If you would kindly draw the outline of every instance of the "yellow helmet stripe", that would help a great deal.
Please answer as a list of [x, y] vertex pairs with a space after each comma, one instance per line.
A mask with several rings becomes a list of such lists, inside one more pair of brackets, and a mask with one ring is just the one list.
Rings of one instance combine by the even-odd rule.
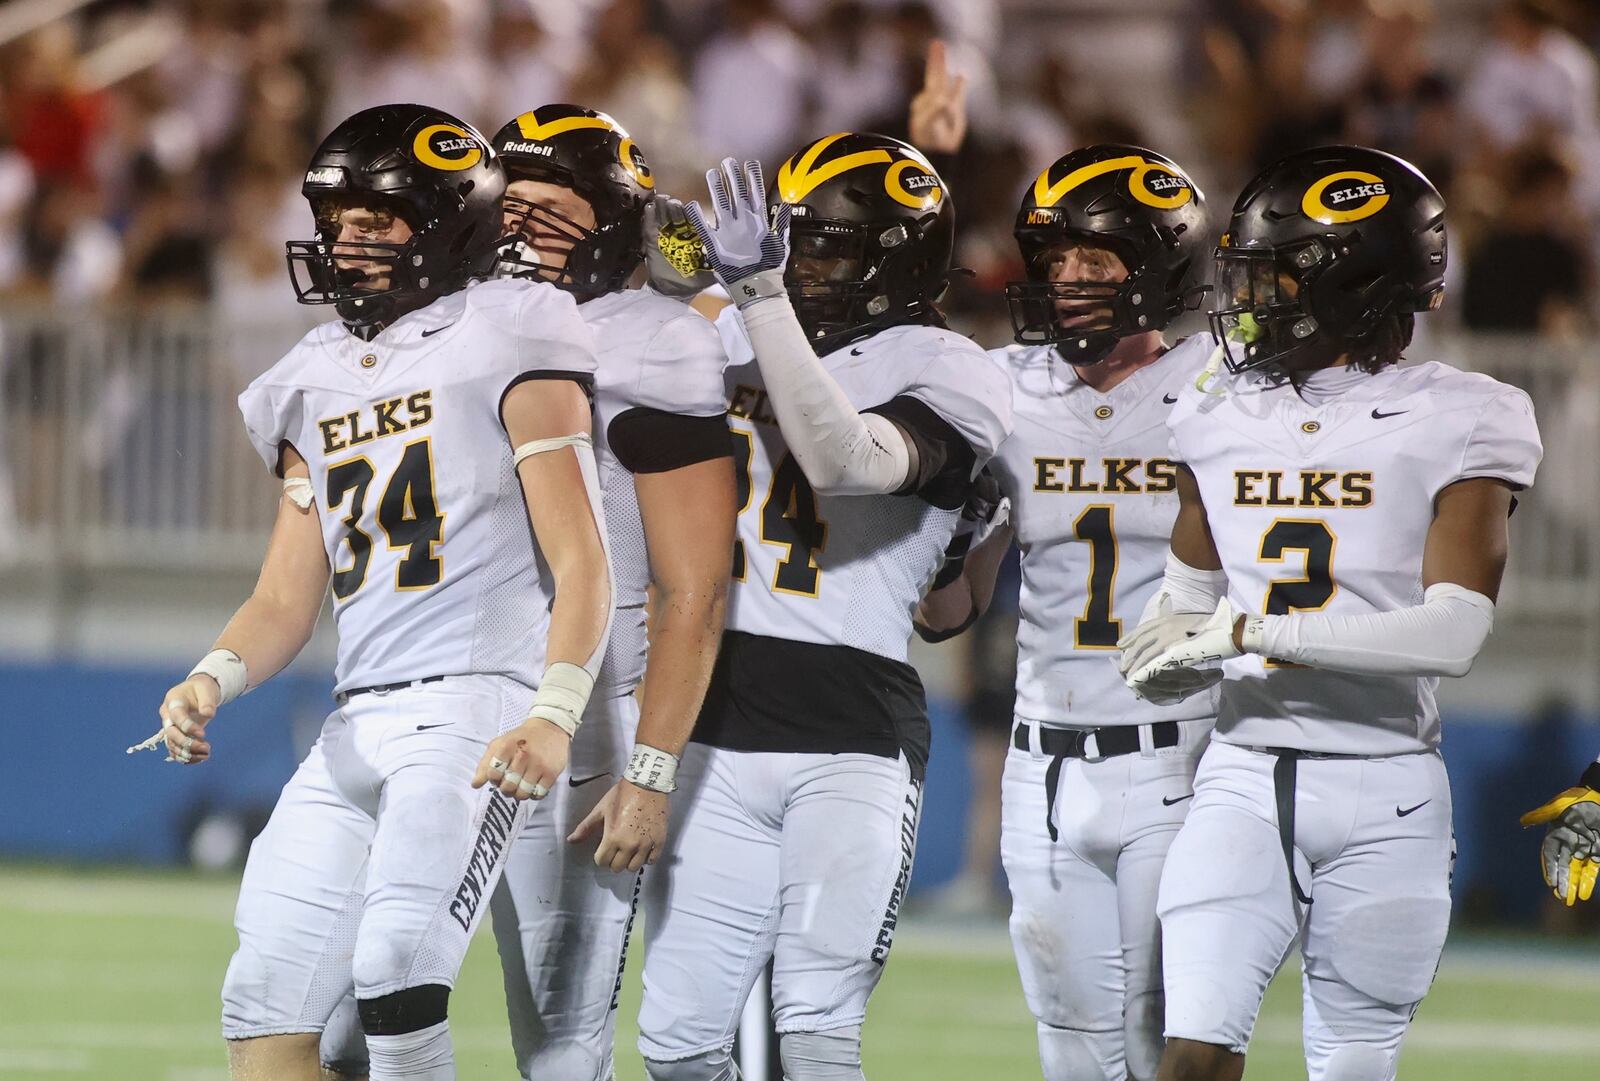
[[531, 141], [544, 140], [569, 131], [590, 129], [617, 130], [616, 124], [607, 118], [601, 117], [571, 116], [558, 118], [541, 123], [534, 112], [521, 113], [516, 119], [519, 130], [524, 138]]
[[856, 168], [872, 164], [887, 164], [893, 160], [889, 152], [880, 148], [846, 155], [813, 170], [816, 160], [829, 146], [850, 133], [837, 133], [819, 140], [804, 152], [798, 161], [786, 161], [780, 168], [776, 185], [779, 196], [783, 201], [791, 204], [800, 202], [817, 187], [828, 180]]
[[1146, 176], [1153, 171], [1181, 178], [1181, 174], [1169, 167], [1155, 162], [1150, 162], [1136, 155], [1127, 155], [1081, 166], [1053, 184], [1049, 181], [1050, 167], [1046, 168], [1036, 179], [1034, 187], [1034, 201], [1036, 206], [1046, 208], [1054, 206], [1067, 194], [1084, 183], [1112, 172], [1130, 170], [1129, 193], [1141, 203], [1159, 209], [1174, 209], [1187, 203], [1193, 196], [1192, 186], [1186, 182], [1170, 195], [1158, 195], [1148, 187]]

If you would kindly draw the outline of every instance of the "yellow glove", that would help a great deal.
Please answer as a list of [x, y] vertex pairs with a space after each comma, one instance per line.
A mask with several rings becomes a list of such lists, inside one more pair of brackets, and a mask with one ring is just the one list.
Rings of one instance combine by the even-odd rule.
[[[1591, 899], [1600, 878], [1600, 792], [1586, 784], [1566, 790], [1539, 807], [1523, 815], [1520, 820], [1524, 827], [1548, 824], [1549, 828], [1541, 848], [1541, 863], [1544, 881], [1567, 906]], [[1595, 771], [1592, 767], [1584, 778], [1587, 782]]]

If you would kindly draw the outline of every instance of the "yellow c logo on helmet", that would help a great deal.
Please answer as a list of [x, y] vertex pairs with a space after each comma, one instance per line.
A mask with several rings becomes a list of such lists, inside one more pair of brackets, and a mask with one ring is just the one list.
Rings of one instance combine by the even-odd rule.
[[418, 132], [412, 146], [413, 155], [424, 165], [444, 171], [462, 171], [473, 167], [483, 160], [483, 148], [477, 138], [462, 128], [452, 124], [440, 123], [427, 126]]
[[1193, 185], [1181, 174], [1168, 166], [1148, 161], [1138, 155], [1127, 155], [1092, 163], [1074, 170], [1054, 183], [1050, 182], [1050, 167], [1046, 168], [1036, 179], [1034, 187], [1034, 200], [1037, 207], [1046, 208], [1054, 206], [1069, 193], [1086, 182], [1107, 174], [1124, 170], [1129, 170], [1129, 194], [1140, 203], [1159, 209], [1174, 209], [1187, 203], [1193, 198]]
[[642, 187], [651, 191], [654, 187], [653, 174], [631, 137], [623, 137], [618, 149], [619, 159], [623, 169]]
[[1319, 179], [1304, 194], [1301, 204], [1301, 211], [1311, 219], [1325, 225], [1341, 224], [1365, 219], [1381, 211], [1391, 199], [1386, 184], [1382, 177], [1366, 171], [1349, 170], [1332, 173]]
[[903, 158], [892, 164], [886, 172], [884, 181], [887, 194], [896, 201], [913, 209], [924, 210], [936, 208], [942, 200], [944, 194], [938, 178], [926, 165], [911, 158]]

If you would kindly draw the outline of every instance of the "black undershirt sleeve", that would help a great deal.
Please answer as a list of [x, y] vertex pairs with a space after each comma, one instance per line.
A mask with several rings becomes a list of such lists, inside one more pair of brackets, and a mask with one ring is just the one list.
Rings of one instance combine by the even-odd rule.
[[644, 407], [635, 407], [622, 412], [611, 421], [607, 431], [608, 442], [618, 461], [632, 473], [639, 474], [666, 472], [717, 458], [733, 456], [733, 445], [724, 414], [707, 417], [687, 416]]
[[897, 494], [908, 495], [915, 494], [934, 506], [949, 510], [959, 509], [964, 505], [976, 463], [976, 455], [966, 439], [924, 402], [910, 395], [900, 395], [881, 405], [864, 411], [889, 417], [906, 433], [917, 452], [917, 469]]

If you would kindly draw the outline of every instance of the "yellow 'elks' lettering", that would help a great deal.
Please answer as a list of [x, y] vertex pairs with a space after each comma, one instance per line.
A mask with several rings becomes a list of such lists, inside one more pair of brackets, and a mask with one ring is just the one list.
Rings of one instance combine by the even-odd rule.
[[730, 396], [728, 410], [729, 415], [756, 423], [776, 426], [777, 423], [766, 392], [762, 389], [741, 385], [737, 385]]
[[1292, 473], [1276, 470], [1236, 470], [1234, 475], [1235, 487], [1234, 505], [1242, 507], [1305, 508], [1317, 509], [1348, 508], [1358, 509], [1371, 506], [1374, 500], [1373, 473], [1366, 471], [1304, 470]]
[[[434, 418], [430, 390], [423, 390], [406, 397], [398, 397], [373, 403], [365, 410], [359, 410], [317, 421], [325, 455], [331, 455], [339, 451], [363, 445], [378, 439], [416, 429], [429, 423]], [[403, 418], [398, 414], [403, 404], [406, 414]]]
[[[1088, 459], [1035, 456], [1035, 492], [1083, 494], [1158, 494], [1174, 492], [1176, 484], [1176, 464], [1170, 460], [1111, 457], [1092, 464]], [[1142, 478], [1137, 473], [1142, 469], [1144, 474]]]

